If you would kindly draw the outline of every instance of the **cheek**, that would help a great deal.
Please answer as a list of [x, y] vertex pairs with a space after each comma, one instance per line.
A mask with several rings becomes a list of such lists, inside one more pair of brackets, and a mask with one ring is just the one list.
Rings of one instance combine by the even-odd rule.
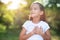
[[38, 10], [36, 10], [35, 13], [40, 13], [40, 11]]

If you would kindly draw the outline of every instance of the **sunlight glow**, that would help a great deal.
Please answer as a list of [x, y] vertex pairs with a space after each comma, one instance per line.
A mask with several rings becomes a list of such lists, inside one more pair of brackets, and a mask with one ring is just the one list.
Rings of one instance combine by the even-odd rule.
[[7, 5], [7, 9], [11, 10], [14, 9], [18, 9], [21, 5], [20, 4], [26, 5], [28, 3], [24, 0], [1, 0], [4, 4], [9, 4], [7, 3], [12, 2], [8, 5]]
[[60, 4], [57, 4], [57, 7], [60, 7]]
[[2, 1], [5, 5], [6, 4], [11, 0], [1, 0], [1, 3]]

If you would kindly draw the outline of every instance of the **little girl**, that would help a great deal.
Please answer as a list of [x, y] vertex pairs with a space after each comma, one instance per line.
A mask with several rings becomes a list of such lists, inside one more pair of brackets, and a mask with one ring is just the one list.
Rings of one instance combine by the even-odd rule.
[[29, 20], [26, 21], [22, 26], [22, 31], [21, 31], [19, 39], [22, 40], [51, 40], [50, 32], [49, 31], [50, 27], [49, 26], [45, 21], [46, 21], [45, 18], [45, 13], [43, 5], [42, 5], [38, 2], [33, 3], [30, 7], [30, 13], [29, 18], [30, 16]]

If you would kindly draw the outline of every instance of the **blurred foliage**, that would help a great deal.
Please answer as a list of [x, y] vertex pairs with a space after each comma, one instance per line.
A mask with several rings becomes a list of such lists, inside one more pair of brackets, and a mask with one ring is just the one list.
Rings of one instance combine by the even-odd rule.
[[[49, 0], [49, 3], [47, 4], [48, 6], [46, 6], [46, 10], [47, 14], [45, 15], [47, 15], [47, 19], [49, 23], [50, 23], [50, 25], [52, 28], [60, 31], [60, 26], [59, 28], [60, 24], [59, 26], [60, 22], [59, 19], [60, 21], [60, 15], [59, 17], [60, 13], [60, 7], [57, 6], [58, 2], [60, 5], [60, 0]], [[51, 5], [51, 7], [49, 7], [50, 3]], [[51, 22], [49, 22], [49, 21], [50, 21]]]
[[8, 30], [9, 24], [10, 26], [13, 21], [13, 17], [10, 11], [6, 9], [6, 5], [4, 3], [0, 2], [0, 24], [2, 24], [6, 26], [6, 30], [7, 28]]
[[6, 30], [5, 31], [6, 27], [4, 25], [0, 24], [0, 32], [5, 32]]

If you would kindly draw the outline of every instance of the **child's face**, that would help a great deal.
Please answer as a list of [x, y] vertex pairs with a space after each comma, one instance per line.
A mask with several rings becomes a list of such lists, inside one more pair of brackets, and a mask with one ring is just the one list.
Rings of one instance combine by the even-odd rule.
[[33, 18], [41, 15], [42, 14], [42, 10], [41, 12], [40, 8], [38, 4], [32, 4], [30, 8], [30, 14], [32, 18], [33, 16]]

